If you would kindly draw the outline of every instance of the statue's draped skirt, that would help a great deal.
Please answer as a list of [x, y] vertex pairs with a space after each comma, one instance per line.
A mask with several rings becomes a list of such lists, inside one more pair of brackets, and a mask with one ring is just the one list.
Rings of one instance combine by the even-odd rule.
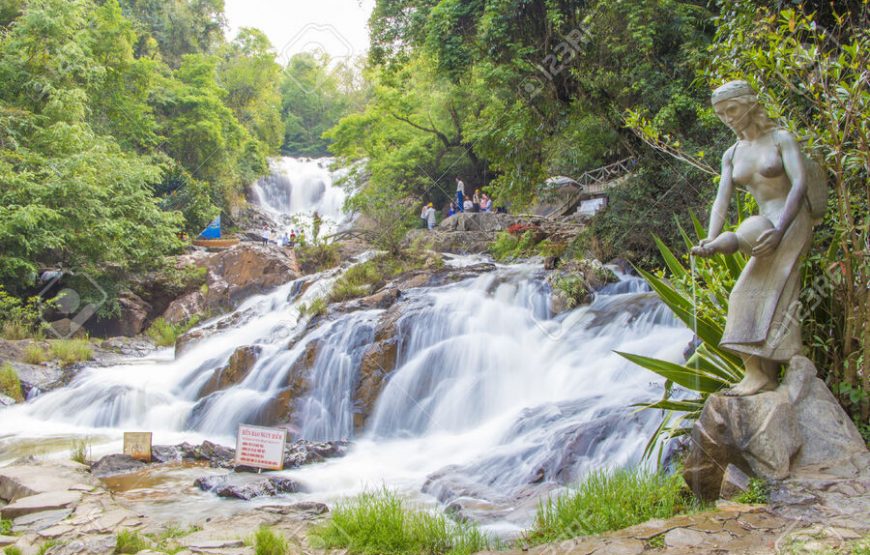
[[[752, 355], [771, 360], [785, 362], [801, 352], [799, 296], [801, 287], [799, 262], [810, 246], [813, 223], [805, 200], [798, 213], [784, 235], [781, 242], [772, 254], [763, 258], [751, 257], [738, 279], [730, 295], [726, 325], [720, 346], [733, 352], [744, 355]], [[781, 216], [781, 210], [766, 210], [762, 207], [762, 214], [776, 226]]]

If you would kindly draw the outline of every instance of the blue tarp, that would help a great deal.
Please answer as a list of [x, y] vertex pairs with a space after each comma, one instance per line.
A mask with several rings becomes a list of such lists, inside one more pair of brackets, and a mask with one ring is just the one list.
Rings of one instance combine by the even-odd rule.
[[202, 231], [199, 237], [203, 239], [217, 239], [221, 238], [221, 216], [219, 215]]

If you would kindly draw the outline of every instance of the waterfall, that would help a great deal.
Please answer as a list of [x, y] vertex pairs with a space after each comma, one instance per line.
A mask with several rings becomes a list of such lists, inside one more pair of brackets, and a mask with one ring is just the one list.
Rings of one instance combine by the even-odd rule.
[[349, 222], [349, 216], [342, 211], [347, 193], [335, 183], [345, 174], [346, 170], [330, 170], [334, 158], [303, 158], [283, 157], [270, 160], [270, 174], [258, 180], [251, 188], [255, 202], [268, 213], [280, 229], [289, 231], [310, 228], [312, 215], [315, 211], [321, 216], [323, 223], [323, 235], [333, 233]]
[[[627, 277], [601, 291], [591, 304], [554, 317], [548, 313], [548, 291], [540, 265], [512, 265], [445, 285], [410, 289], [400, 294], [396, 327], [397, 359], [363, 429], [354, 431], [354, 397], [362, 354], [373, 340], [383, 308], [326, 316], [310, 327], [297, 308], [327, 293], [341, 269], [309, 277], [251, 298], [232, 313], [209, 321], [196, 329], [210, 333], [174, 360], [168, 349], [149, 359], [82, 371], [70, 385], [4, 411], [0, 447], [18, 438], [67, 433], [120, 435], [123, 430], [151, 430], [159, 443], [199, 436], [231, 444], [239, 423], [274, 424], [275, 412], [289, 415], [287, 424], [295, 436], [310, 439], [356, 439], [347, 457], [287, 472], [308, 486], [308, 496], [332, 498], [382, 484], [412, 492], [424, 490], [444, 502], [461, 495], [496, 501], [518, 497], [532, 484], [565, 484], [580, 478], [591, 469], [636, 463], [657, 423], [653, 411], [637, 413], [630, 405], [660, 396], [662, 380], [616, 355], [615, 350], [678, 361], [691, 335], [637, 278]], [[239, 384], [202, 396], [203, 387], [240, 347], [256, 346], [260, 356]]]

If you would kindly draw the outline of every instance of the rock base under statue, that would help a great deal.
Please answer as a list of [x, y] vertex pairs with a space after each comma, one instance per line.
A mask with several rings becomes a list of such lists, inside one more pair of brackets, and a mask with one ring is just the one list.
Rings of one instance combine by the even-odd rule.
[[743, 397], [732, 397], [716, 394], [709, 397], [692, 431], [690, 450], [685, 463], [684, 478], [700, 499], [711, 500], [719, 497], [726, 469], [731, 465], [749, 475], [771, 480], [782, 480], [801, 468], [825, 463], [829, 465], [841, 461], [847, 462], [855, 456], [867, 453], [866, 445], [854, 425], [822, 380], [818, 379], [815, 365], [805, 357], [796, 356], [791, 361], [783, 381], [776, 390]]

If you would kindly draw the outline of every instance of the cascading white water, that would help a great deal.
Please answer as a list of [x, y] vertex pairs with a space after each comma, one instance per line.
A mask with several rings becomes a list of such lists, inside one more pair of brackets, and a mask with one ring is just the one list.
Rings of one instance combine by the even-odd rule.
[[[402, 315], [397, 324], [398, 360], [367, 424], [346, 457], [287, 472], [308, 487], [308, 498], [329, 499], [383, 484], [410, 492], [425, 491], [444, 501], [465, 495], [493, 501], [509, 500], [530, 484], [566, 484], [595, 468], [619, 466], [637, 462], [656, 423], [654, 413], [635, 413], [629, 405], [659, 396], [662, 381], [613, 353], [618, 350], [678, 361], [691, 336], [635, 278], [628, 278], [603, 290], [591, 304], [551, 319], [547, 312], [547, 293], [539, 266], [508, 266], [448, 285], [405, 290], [400, 297]], [[122, 430], [147, 429], [162, 443], [203, 437], [230, 444], [238, 423], [272, 423], [276, 401], [312, 342], [319, 344], [307, 375], [309, 390], [295, 401], [291, 429], [305, 439], [353, 438], [354, 400], [360, 361], [384, 310], [366, 310], [333, 316], [307, 332], [296, 308], [324, 294], [335, 279], [334, 271], [318, 277], [300, 296], [301, 281], [288, 284], [267, 295], [253, 297], [233, 313], [202, 325], [216, 331], [174, 361], [163, 351], [157, 359], [83, 371], [71, 385], [2, 412], [1, 449], [23, 437], [50, 436], [63, 433], [120, 435]], [[199, 399], [202, 387], [238, 347], [251, 345], [262, 349], [257, 362], [241, 383]]]
[[282, 157], [270, 161], [270, 174], [258, 180], [251, 188], [257, 203], [269, 213], [280, 228], [290, 230], [310, 229], [312, 215], [316, 212], [321, 216], [324, 228], [322, 234], [333, 233], [350, 220], [342, 210], [347, 193], [335, 183], [346, 171], [330, 169], [334, 160], [330, 158], [304, 158]]

